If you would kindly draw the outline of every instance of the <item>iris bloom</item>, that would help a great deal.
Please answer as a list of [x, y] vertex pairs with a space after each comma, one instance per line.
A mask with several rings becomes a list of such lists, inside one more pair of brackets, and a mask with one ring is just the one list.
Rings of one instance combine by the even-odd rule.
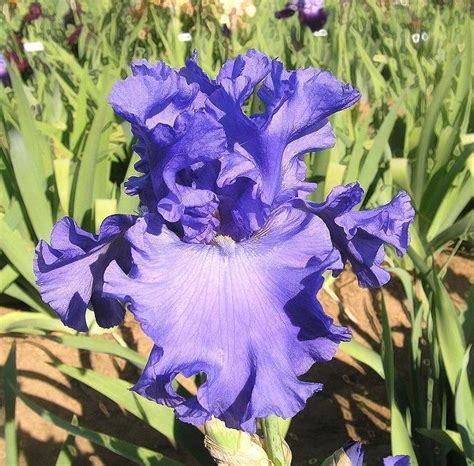
[[[214, 416], [234, 428], [255, 431], [255, 419], [274, 414], [286, 418], [295, 415], [322, 385], [298, 379], [316, 362], [331, 360], [340, 342], [351, 338], [348, 329], [334, 325], [316, 298], [325, 271], [341, 272], [346, 261], [351, 262], [362, 286], [381, 286], [390, 276], [381, 267], [386, 243], [403, 253], [408, 245], [408, 227], [414, 215], [408, 196], [402, 192], [387, 206], [362, 212], [353, 210], [363, 197], [358, 183], [334, 189], [325, 202], [317, 205], [305, 199], [315, 186], [305, 181], [304, 153], [332, 148], [336, 140], [327, 117], [356, 103], [360, 92], [336, 80], [330, 72], [310, 68], [287, 72], [281, 63], [253, 50], [225, 63], [215, 80], [209, 79], [192, 56], [181, 70], [142, 61], [132, 64], [133, 76], [115, 84], [109, 100], [118, 115], [130, 122], [137, 141], [135, 149], [142, 159], [135, 165], [140, 175], [126, 182], [127, 193], [140, 197], [141, 209], [139, 216], [113, 215], [104, 221], [97, 236], [82, 230], [71, 218], [64, 218], [54, 227], [50, 244], [39, 242], [34, 268], [43, 298], [69, 327], [86, 332], [85, 308], [91, 307], [100, 326], [109, 327], [122, 323], [125, 303], [155, 345], [134, 390], [145, 397], [175, 408], [180, 420], [200, 425]], [[185, 376], [206, 374], [196, 396], [186, 399], [176, 393], [171, 383], [179, 372]], [[249, 115], [242, 108], [256, 88], [266, 110]]]
[[323, 8], [324, 4], [324, 0], [290, 0], [283, 9], [275, 13], [275, 17], [278, 19], [284, 19], [293, 16], [297, 11], [300, 22], [311, 29], [312, 32], [318, 31], [322, 29], [326, 23], [328, 16], [327, 12]]

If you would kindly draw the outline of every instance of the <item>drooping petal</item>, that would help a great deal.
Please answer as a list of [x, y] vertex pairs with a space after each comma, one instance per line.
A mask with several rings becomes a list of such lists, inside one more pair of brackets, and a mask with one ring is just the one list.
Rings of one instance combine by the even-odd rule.
[[349, 261], [358, 278], [360, 287], [380, 287], [388, 281], [391, 275], [381, 267], [384, 258], [384, 244], [393, 246], [399, 255], [404, 254], [408, 248], [409, 240], [408, 229], [414, 218], [414, 212], [409, 196], [403, 191], [399, 192], [389, 204], [380, 207], [363, 211], [353, 211], [354, 207], [361, 202], [363, 195], [363, 190], [356, 182], [345, 186], [340, 186], [333, 189], [324, 203], [318, 204], [307, 202], [306, 207], [321, 218], [326, 224], [330, 231], [334, 243], [340, 252], [344, 262]]
[[395, 456], [390, 456], [383, 459], [383, 465], [386, 466], [409, 466], [411, 465], [411, 461], [409, 456], [405, 455], [399, 455]]
[[79, 228], [72, 218], [65, 217], [56, 224], [52, 232], [50, 245], [44, 241], [40, 241], [36, 250], [34, 270], [43, 300], [58, 314], [64, 324], [79, 331], [87, 331], [85, 316], [86, 309], [90, 306], [93, 308], [98, 324], [103, 327], [109, 327], [117, 325], [123, 320], [124, 312], [123, 308], [117, 301], [104, 296], [102, 292], [104, 271], [113, 259], [123, 271], [129, 272], [130, 266], [130, 252], [124, 239], [124, 233], [135, 223], [135, 218], [127, 215], [113, 215], [103, 221], [98, 235], [94, 235]]
[[[275, 414], [288, 418], [303, 408], [306, 400], [313, 392], [321, 389], [321, 385], [303, 382], [298, 379], [313, 363], [331, 359], [339, 342], [350, 338], [347, 329], [336, 327], [324, 313], [315, 296], [323, 281], [321, 274], [340, 260], [331, 243], [329, 232], [318, 217], [292, 208], [283, 208], [273, 214], [263, 229], [249, 240], [237, 243], [228, 237], [217, 237], [212, 244], [186, 244], [152, 216], [140, 220], [126, 235], [131, 244], [134, 266], [128, 275], [113, 263], [106, 272], [105, 287], [107, 293], [129, 303], [129, 308], [156, 346], [136, 389], [141, 395], [176, 408], [178, 416], [184, 421], [198, 424], [212, 416], [222, 419], [228, 426], [255, 431], [255, 418]], [[178, 372], [187, 376], [205, 372], [207, 381], [199, 388], [197, 397], [186, 400], [174, 392], [171, 383]]]

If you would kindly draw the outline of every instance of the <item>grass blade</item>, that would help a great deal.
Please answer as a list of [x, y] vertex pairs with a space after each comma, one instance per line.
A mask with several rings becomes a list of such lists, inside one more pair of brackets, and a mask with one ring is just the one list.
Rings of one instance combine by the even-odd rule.
[[4, 367], [4, 388], [5, 410], [5, 427], [4, 431], [6, 460], [6, 465], [11, 466], [16, 466], [18, 463], [18, 450], [15, 415], [16, 407], [17, 374], [16, 365], [16, 348], [14, 343], [11, 348]]
[[130, 390], [130, 385], [128, 382], [98, 373], [90, 369], [81, 369], [59, 363], [54, 363], [55, 367], [63, 373], [87, 385], [118, 404], [120, 406], [148, 424], [166, 437], [173, 445], [177, 445], [174, 433], [175, 423], [175, 419], [173, 410], [146, 399], [135, 393]]
[[50, 205], [46, 196], [47, 189], [46, 182], [46, 178], [39, 175], [33, 162], [34, 158], [30, 148], [25, 144], [23, 135], [12, 129], [8, 133], [10, 144], [10, 149], [11, 161], [15, 174], [16, 181], [27, 213], [37, 237], [43, 239], [49, 238], [53, 225]]
[[385, 375], [382, 360], [379, 354], [373, 350], [364, 346], [360, 343], [354, 340], [349, 341], [351, 342], [345, 342], [340, 344], [340, 349], [344, 352], [352, 357], [358, 361], [363, 363], [367, 365], [377, 373], [380, 377], [385, 378]]
[[72, 210], [74, 218], [85, 228], [92, 229], [93, 225], [93, 218], [92, 213], [94, 201], [93, 200], [95, 173], [96, 166], [99, 160], [99, 149], [104, 128], [106, 122], [110, 121], [111, 111], [108, 102], [104, 99], [100, 104], [90, 129], [82, 156], [77, 171], [77, 175], [73, 185], [73, 206]]
[[151, 466], [184, 466], [179, 462], [168, 458], [157, 452], [130, 443], [96, 431], [79, 426], [75, 426], [52, 413], [21, 393], [17, 392], [17, 396], [33, 411], [42, 418], [74, 435], [83, 437], [98, 445], [103, 447], [140, 465]]
[[[63, 445], [56, 461], [56, 466], [72, 466], [77, 459], [77, 451], [75, 447], [75, 435], [71, 434], [67, 438]], [[74, 415], [71, 422], [71, 425], [78, 426], [78, 421], [76, 416]]]
[[462, 363], [462, 366], [455, 396], [455, 414], [456, 420], [462, 441], [466, 458], [468, 465], [474, 464], [474, 393], [471, 386], [472, 378], [472, 370], [469, 366], [471, 347], [466, 350]]
[[144, 369], [146, 362], [146, 358], [132, 349], [120, 345], [112, 341], [80, 335], [64, 335], [60, 336], [56, 335], [48, 335], [47, 338], [66, 346], [79, 349], [112, 355], [125, 359], [140, 369]]
[[461, 437], [459, 433], [451, 430], [433, 429], [420, 428], [416, 430], [423, 435], [443, 445], [449, 449], [457, 452], [463, 455], [463, 447]]
[[434, 91], [432, 100], [427, 109], [425, 119], [420, 138], [418, 149], [416, 154], [412, 179], [412, 188], [415, 204], [418, 208], [421, 202], [426, 180], [427, 163], [429, 155], [429, 150], [432, 139], [435, 134], [435, 126], [440, 113], [443, 102], [446, 97], [451, 90], [451, 83], [459, 64], [462, 55], [459, 55], [450, 63], [445, 68], [445, 74]]
[[410, 456], [412, 465], [417, 466], [418, 464], [409, 433], [405, 420], [399, 408], [395, 392], [395, 378], [396, 376], [394, 362], [393, 346], [391, 330], [385, 305], [382, 294], [382, 323], [383, 327], [382, 342], [382, 357], [386, 383], [387, 395], [391, 410], [391, 446], [393, 455], [406, 455]]

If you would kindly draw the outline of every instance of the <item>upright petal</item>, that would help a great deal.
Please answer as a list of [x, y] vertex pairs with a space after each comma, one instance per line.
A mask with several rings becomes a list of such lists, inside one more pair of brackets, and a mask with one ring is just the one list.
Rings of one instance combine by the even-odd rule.
[[[265, 102], [267, 109], [262, 118], [262, 150], [256, 161], [263, 174], [265, 193], [262, 199], [266, 202], [274, 200], [282, 190], [290, 184], [287, 180], [301, 181], [299, 176], [294, 173], [296, 166], [294, 160], [308, 152], [328, 149], [334, 145], [334, 137], [327, 119], [333, 114], [354, 104], [360, 97], [359, 92], [348, 84], [341, 83], [330, 72], [311, 68], [287, 72], [279, 61], [273, 60], [272, 69], [259, 92], [260, 98]], [[294, 187], [299, 190], [297, 182]]]
[[[331, 359], [339, 342], [349, 338], [349, 330], [334, 326], [330, 317], [325, 315], [315, 296], [323, 281], [321, 274], [340, 259], [333, 249], [329, 233], [321, 220], [314, 216], [292, 208], [282, 208], [271, 216], [265, 227], [251, 239], [236, 244], [230, 237], [218, 236], [212, 244], [192, 244], [183, 242], [157, 219], [150, 216], [139, 221], [126, 235], [132, 245], [134, 266], [128, 275], [113, 263], [106, 272], [106, 292], [126, 302], [147, 335], [151, 337], [156, 345], [145, 370], [135, 389], [141, 394], [160, 403], [175, 407], [179, 418], [186, 422], [201, 423], [212, 415], [221, 419], [230, 427], [254, 431], [256, 418], [274, 414], [288, 418], [303, 408], [306, 400], [313, 392], [321, 389], [321, 385], [303, 382], [298, 379], [313, 363]], [[204, 373], [207, 379], [199, 388], [197, 397], [186, 400], [173, 391], [171, 384], [177, 373], [189, 375]], [[269, 345], [269, 335], [278, 345]]]
[[[174, 143], [177, 129], [179, 134], [179, 117], [186, 113], [189, 114], [203, 107], [205, 96], [200, 90], [198, 85], [194, 83], [188, 83], [178, 72], [161, 61], [153, 65], [143, 60], [132, 65], [133, 76], [118, 82], [114, 86], [109, 97], [109, 101], [117, 114], [131, 123], [133, 132], [138, 141], [134, 148], [141, 158], [135, 167], [143, 175], [139, 177], [132, 177], [126, 182], [127, 194], [138, 194], [142, 203], [148, 210], [155, 211], [160, 193], [156, 193], [156, 180], [160, 175], [157, 168], [162, 167], [162, 145]], [[155, 183], [149, 173], [154, 167]], [[164, 182], [160, 181], [158, 191]]]
[[98, 235], [94, 235], [79, 228], [72, 218], [65, 217], [56, 224], [51, 235], [51, 245], [44, 241], [40, 241], [36, 250], [34, 270], [43, 300], [58, 314], [64, 324], [79, 331], [87, 331], [85, 316], [86, 309], [90, 306], [93, 308], [98, 324], [103, 327], [110, 327], [118, 324], [123, 320], [124, 312], [123, 308], [117, 301], [104, 296], [102, 291], [104, 271], [113, 259], [124, 272], [130, 271], [130, 252], [124, 237], [125, 232], [135, 223], [135, 217], [123, 215], [114, 215], [104, 220]]
[[393, 246], [399, 255], [404, 254], [408, 248], [409, 240], [408, 229], [414, 218], [414, 211], [409, 196], [403, 191], [399, 192], [389, 204], [380, 207], [363, 211], [353, 211], [354, 207], [361, 202], [363, 195], [363, 189], [356, 183], [345, 186], [340, 186], [333, 189], [324, 203], [318, 204], [307, 202], [306, 207], [321, 218], [327, 225], [334, 243], [340, 252], [344, 262], [349, 261], [358, 278], [360, 287], [380, 287], [388, 281], [390, 276], [381, 266], [384, 259], [384, 244]]
[[245, 55], [240, 55], [235, 59], [228, 60], [222, 67], [216, 79], [216, 81], [234, 101], [240, 105], [243, 105], [246, 99], [254, 92], [255, 88], [268, 74], [271, 68], [271, 59], [263, 53], [253, 49], [249, 49]]

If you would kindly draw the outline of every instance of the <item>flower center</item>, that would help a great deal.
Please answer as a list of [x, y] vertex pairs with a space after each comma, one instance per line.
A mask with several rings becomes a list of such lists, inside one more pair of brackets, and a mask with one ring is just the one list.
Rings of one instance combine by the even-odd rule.
[[235, 251], [236, 243], [230, 236], [224, 235], [218, 235], [214, 238], [213, 243], [214, 243], [222, 250], [223, 254], [227, 256], [232, 254]]

